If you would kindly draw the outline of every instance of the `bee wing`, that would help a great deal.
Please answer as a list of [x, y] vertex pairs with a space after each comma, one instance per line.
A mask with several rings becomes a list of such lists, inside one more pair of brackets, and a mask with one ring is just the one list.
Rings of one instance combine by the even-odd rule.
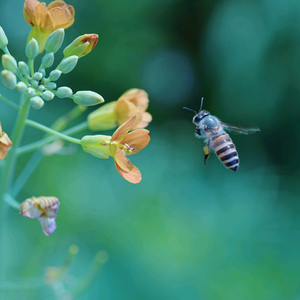
[[246, 134], [244, 135], [252, 134], [261, 130], [258, 127], [246, 128], [236, 126], [232, 125], [222, 122], [221, 121], [222, 126], [227, 130], [240, 134]]

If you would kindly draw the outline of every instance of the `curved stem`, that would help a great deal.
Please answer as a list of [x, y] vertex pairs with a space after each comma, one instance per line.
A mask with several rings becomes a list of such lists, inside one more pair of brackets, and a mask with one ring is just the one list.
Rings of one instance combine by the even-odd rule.
[[7, 203], [12, 207], [18, 210], [20, 209], [20, 203], [15, 200], [10, 194], [7, 193], [3, 195], [3, 200]]
[[25, 124], [33, 127], [46, 132], [52, 135], [55, 135], [60, 138], [68, 141], [73, 143], [80, 144], [81, 144], [81, 141], [79, 139], [73, 138], [61, 133], [54, 130], [41, 124], [31, 120], [26, 120]]
[[[17, 154], [23, 154], [31, 151], [36, 150], [60, 138], [56, 136], [50, 136], [52, 137], [48, 137], [41, 140], [21, 147], [17, 149]], [[61, 133], [65, 135], [71, 134], [74, 134], [78, 132], [82, 131], [88, 128], [88, 124], [86, 121], [84, 122], [66, 130], [63, 132]]]
[[21, 109], [18, 105], [14, 103], [10, 100], [6, 98], [2, 95], [0, 93], [0, 99], [2, 100], [7, 104], [16, 109], [20, 111]]

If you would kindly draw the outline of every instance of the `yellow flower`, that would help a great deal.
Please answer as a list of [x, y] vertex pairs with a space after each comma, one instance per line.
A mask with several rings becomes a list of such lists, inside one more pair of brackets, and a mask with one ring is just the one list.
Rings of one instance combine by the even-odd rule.
[[39, 54], [43, 51], [45, 43], [48, 37], [51, 33], [57, 29], [61, 28], [65, 29], [69, 27], [74, 23], [74, 19], [75, 11], [72, 5], [68, 5], [62, 1], [52, 1], [46, 8], [46, 3], [35, 0], [25, 0], [24, 9], [24, 17], [27, 23], [33, 27], [31, 33], [29, 34], [28, 41], [34, 38], [38, 41], [39, 47]]
[[10, 139], [6, 133], [2, 131], [2, 127], [0, 122], [0, 160], [6, 159], [5, 158], [6, 156], [11, 147], [12, 143]]
[[151, 114], [146, 111], [148, 107], [149, 101], [148, 94], [144, 90], [138, 89], [131, 89], [126, 92], [116, 101], [114, 101], [100, 107], [100, 108], [89, 114], [88, 119], [89, 128], [92, 130], [108, 130], [121, 125], [133, 116], [135, 115], [136, 119], [133, 125], [132, 129], [145, 128], [151, 122], [152, 118]]
[[138, 129], [128, 133], [136, 123], [136, 116], [132, 116], [129, 120], [120, 126], [115, 132], [112, 137], [101, 135], [83, 137], [81, 141], [83, 150], [97, 157], [104, 158], [108, 158], [108, 156], [113, 156], [117, 170], [123, 178], [132, 183], [139, 183], [142, 178], [139, 169], [131, 163], [127, 156], [138, 152], [147, 146], [150, 140], [149, 131], [145, 129]]

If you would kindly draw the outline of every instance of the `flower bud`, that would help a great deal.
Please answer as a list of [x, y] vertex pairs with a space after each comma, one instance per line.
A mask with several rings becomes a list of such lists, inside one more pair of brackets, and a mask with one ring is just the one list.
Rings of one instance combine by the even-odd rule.
[[6, 70], [3, 70], [1, 73], [1, 77], [3, 85], [9, 89], [15, 89], [16, 87], [17, 82], [17, 78], [16, 78], [15, 74], [10, 71]]
[[89, 114], [87, 119], [89, 128], [91, 130], [109, 130], [115, 128], [117, 125], [117, 117], [115, 111], [115, 109], [116, 101], [113, 101], [102, 106]]
[[38, 55], [39, 51], [39, 46], [37, 41], [33, 38], [27, 43], [25, 50], [26, 55], [29, 59], [33, 59]]
[[21, 81], [17, 83], [16, 88], [19, 93], [24, 93], [27, 89], [27, 87], [25, 83]]
[[40, 83], [36, 80], [31, 80], [31, 83], [32, 87], [37, 88], [39, 84]]
[[27, 89], [27, 92], [28, 96], [32, 97], [36, 95], [37, 94], [35, 89], [30, 87]]
[[89, 136], [84, 136], [81, 140], [81, 144], [84, 151], [96, 157], [100, 158], [105, 159], [109, 158], [112, 154], [110, 150], [109, 144], [111, 137], [112, 136], [100, 135], [87, 135]]
[[63, 42], [65, 33], [63, 28], [60, 28], [51, 33], [47, 39], [45, 46], [45, 49], [47, 53], [54, 52], [52, 53], [56, 53], [59, 49], [61, 46]]
[[74, 69], [77, 64], [78, 60], [78, 56], [73, 55], [73, 56], [68, 57], [63, 59], [61, 63], [60, 64], [57, 69], [61, 70], [62, 72], [62, 73], [66, 74], [70, 72]]
[[39, 85], [37, 89], [39, 92], [43, 92], [45, 90], [45, 86], [43, 85]]
[[50, 91], [44, 91], [42, 94], [42, 98], [47, 101], [49, 101], [53, 99], [55, 95]]
[[35, 75], [32, 76], [32, 79], [39, 81], [43, 78], [43, 74], [41, 72], [37, 72], [33, 74]]
[[63, 52], [65, 57], [68, 57], [72, 55], [76, 55], [80, 57], [84, 56], [91, 52], [96, 45], [98, 41], [98, 35], [96, 34], [84, 34], [75, 39], [70, 45], [65, 48]]
[[24, 75], [29, 75], [29, 68], [27, 64], [25, 62], [21, 61], [19, 62], [18, 63], [18, 67], [20, 71], [21, 74]]
[[56, 83], [52, 82], [47, 82], [46, 84], [45, 82], [45, 87], [51, 90], [57, 89], [55, 88], [57, 87]]
[[73, 99], [76, 104], [87, 106], [91, 106], [99, 104], [103, 102], [104, 102], [104, 100], [102, 96], [94, 92], [90, 91], [79, 91], [71, 97], [73, 98]]
[[38, 96], [36, 96], [30, 99], [30, 104], [33, 108], [38, 110], [39, 109], [43, 107], [44, 106], [44, 102], [42, 98]]
[[2, 27], [0, 25], [0, 48], [2, 48], [6, 46], [7, 46], [8, 42], [8, 40], [4, 31]]
[[54, 61], [54, 54], [53, 52], [49, 52], [51, 53], [47, 53], [44, 57], [43, 55], [41, 66], [40, 68], [42, 69], [51, 67]]
[[12, 143], [10, 139], [6, 133], [2, 131], [2, 127], [0, 122], [0, 160], [6, 159], [5, 158], [12, 145]]
[[6, 54], [2, 55], [2, 62], [3, 68], [14, 73], [16, 73], [17, 69], [17, 63], [15, 59], [15, 58], [10, 55]]
[[55, 69], [56, 70], [52, 70], [49, 75], [49, 79], [52, 81], [55, 81], [59, 79], [62, 73], [62, 71]]
[[46, 74], [45, 69], [40, 69], [39, 72], [43, 74], [43, 76], [44, 78]]
[[73, 94], [72, 90], [68, 87], [60, 87], [57, 89], [56, 96], [60, 98], [65, 98], [69, 97]]

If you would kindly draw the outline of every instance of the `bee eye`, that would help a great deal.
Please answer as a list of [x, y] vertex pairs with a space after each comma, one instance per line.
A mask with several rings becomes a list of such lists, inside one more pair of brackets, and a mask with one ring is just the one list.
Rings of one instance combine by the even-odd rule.
[[194, 122], [200, 122], [201, 118], [202, 117], [198, 115], [194, 117]]

